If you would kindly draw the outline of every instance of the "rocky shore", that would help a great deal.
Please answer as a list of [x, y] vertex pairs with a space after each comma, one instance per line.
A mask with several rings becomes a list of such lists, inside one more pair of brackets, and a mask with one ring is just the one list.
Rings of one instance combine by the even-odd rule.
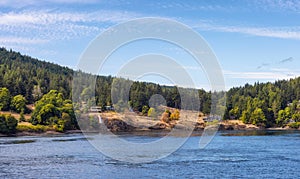
[[255, 125], [251, 124], [246, 124], [239, 120], [225, 120], [218, 122], [205, 122], [201, 116], [195, 121], [188, 121], [180, 122], [176, 120], [164, 120], [162, 116], [159, 120], [155, 120], [147, 117], [141, 116], [136, 116], [132, 117], [126, 116], [120, 116], [111, 114], [107, 115], [108, 114], [102, 114], [102, 118], [104, 119], [104, 123], [108, 129], [112, 132], [123, 132], [146, 131], [169, 131], [175, 127], [183, 130], [192, 128], [195, 131], [204, 131], [205, 127], [212, 126], [217, 126], [219, 130], [226, 130], [224, 131], [231, 130], [269, 130], [296, 130], [288, 127], [280, 128], [267, 128], [259, 127]]
[[[89, 114], [86, 118], [90, 119], [91, 117], [95, 119], [94, 128], [84, 128], [85, 126], [80, 124], [81, 130], [76, 130], [61, 132], [57, 132], [52, 130], [48, 130], [41, 132], [23, 131], [19, 131], [15, 134], [9, 135], [14, 137], [17, 136], [39, 136], [60, 135], [64, 134], [85, 133], [93, 133], [109, 131], [115, 133], [120, 133], [124, 132], [128, 133], [146, 133], [150, 135], [152, 133], [167, 133], [174, 128], [182, 130], [192, 130], [197, 133], [197, 132], [201, 132], [207, 127], [212, 126], [216, 127], [221, 131], [247, 131], [270, 130], [295, 130], [288, 127], [282, 128], [264, 128], [256, 126], [252, 124], [245, 124], [239, 120], [232, 120], [209, 122], [203, 120], [203, 117], [199, 116], [196, 120], [187, 120], [183, 121], [177, 120], [170, 120], [165, 114], [157, 118], [153, 118], [149, 117], [136, 115], [135, 113], [118, 114], [118, 113], [111, 112], [109, 113], [101, 113]], [[8, 136], [8, 135], [0, 134], [0, 137], [4, 137]], [[101, 122], [97, 119], [100, 117], [101, 118]], [[192, 113], [187, 115], [193, 115]]]

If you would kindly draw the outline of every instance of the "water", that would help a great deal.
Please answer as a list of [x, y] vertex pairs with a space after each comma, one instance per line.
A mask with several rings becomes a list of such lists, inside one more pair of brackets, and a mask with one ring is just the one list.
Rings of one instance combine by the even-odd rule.
[[[177, 151], [166, 158], [151, 163], [139, 164], [132, 164], [117, 161], [102, 155], [95, 149], [91, 145], [81, 134], [46, 137], [32, 137], [0, 138], [0, 178], [299, 178], [300, 156], [300, 132], [277, 132], [234, 132], [219, 133], [209, 145], [204, 149], [199, 149], [198, 144], [200, 137], [192, 137]], [[133, 141], [142, 142], [156, 140], [158, 137], [134, 136], [127, 135], [126, 138]]]

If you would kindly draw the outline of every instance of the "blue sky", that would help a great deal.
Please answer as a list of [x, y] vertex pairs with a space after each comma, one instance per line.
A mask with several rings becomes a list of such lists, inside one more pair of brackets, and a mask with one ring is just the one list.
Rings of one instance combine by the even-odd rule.
[[[187, 1], [177, 0], [159, 2], [155, 1], [127, 1], [121, 0], [117, 1], [87, 0], [83, 1], [75, 0], [1, 0], [0, 5], [0, 45], [40, 59], [75, 68], [79, 60], [80, 56], [92, 40], [109, 27], [132, 19], [146, 17], [160, 17], [176, 20], [189, 26], [200, 34], [207, 42], [215, 53], [223, 70], [227, 89], [233, 86], [238, 86], [248, 83], [272, 81], [293, 78], [300, 75], [300, 1], [296, 0], [285, 1], [281, 0], [205, 1]], [[102, 74], [107, 75], [115, 75], [118, 70], [133, 54], [155, 52], [171, 54], [175, 51], [179, 60], [195, 79], [199, 79], [198, 87], [209, 88], [202, 71], [194, 66], [185, 55], [180, 55], [180, 50], [172, 48], [168, 45], [157, 42], [145, 42], [134, 46], [129, 50], [121, 50], [111, 58]]]

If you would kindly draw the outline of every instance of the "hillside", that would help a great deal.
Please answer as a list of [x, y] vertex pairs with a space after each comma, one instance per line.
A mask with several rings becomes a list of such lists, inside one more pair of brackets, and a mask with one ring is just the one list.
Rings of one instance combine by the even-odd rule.
[[[4, 87], [8, 88], [12, 96], [19, 94], [23, 95], [26, 99], [28, 103], [33, 103], [42, 97], [41, 96], [47, 93], [51, 90], [56, 90], [64, 95], [64, 98], [71, 99], [72, 79], [73, 75], [75, 74], [82, 77], [86, 82], [88, 87], [88, 83], [91, 79], [92, 75], [76, 71], [66, 67], [32, 58], [10, 50], [9, 51], [4, 48], [0, 48], [0, 87]], [[142, 111], [142, 107], [148, 105], [148, 101], [153, 94], [160, 94], [164, 96], [168, 106], [178, 108], [180, 108], [180, 101], [178, 89], [174, 87], [164, 86], [160, 86], [159, 84], [140, 82], [134, 82], [131, 87], [130, 96], [131, 105], [135, 111]], [[112, 105], [111, 96], [111, 84], [115, 78], [108, 76], [97, 76], [95, 91], [96, 99], [96, 104], [100, 106]], [[201, 105], [201, 107], [208, 112], [210, 104], [208, 100]], [[205, 99], [209, 99], [209, 95], [203, 90], [199, 90], [199, 94]], [[79, 94], [86, 88], [83, 86], [79, 89]]]
[[[247, 124], [252, 124], [263, 127], [285, 126], [292, 122], [295, 128], [299, 125], [300, 119], [300, 77], [289, 80], [281, 80], [274, 83], [256, 83], [252, 85], [247, 84], [240, 87], [235, 87], [226, 92], [226, 105], [224, 119], [240, 120]], [[38, 60], [4, 48], [0, 48], [0, 87], [8, 89], [11, 97], [18, 95], [24, 96], [26, 100], [26, 104], [31, 104], [35, 103], [52, 90], [56, 90], [57, 92], [62, 94], [64, 99], [71, 99], [72, 82], [72, 78], [74, 74], [82, 76], [88, 85], [78, 88], [78, 95], [82, 95], [89, 90], [88, 83], [94, 76], [81, 72], [75, 71], [69, 68], [60, 66], [56, 64]], [[162, 86], [158, 84], [142, 82], [133, 82], [130, 89], [129, 104], [134, 111], [142, 115], [147, 115], [149, 108], [149, 100], [153, 94], [160, 94], [165, 98], [167, 106], [173, 108], [181, 108], [180, 94], [177, 87], [166, 86]], [[108, 105], [112, 105], [111, 93], [112, 87], [112, 83], [116, 78], [109, 76], [97, 76], [95, 91], [95, 104], [103, 107]], [[200, 110], [205, 114], [210, 114], [211, 98], [211, 92], [207, 92], [203, 90], [198, 90], [198, 95], [184, 94], [191, 99], [200, 99]], [[186, 109], [192, 109], [192, 103], [191, 106], [185, 106]], [[115, 106], [122, 104], [120, 100]], [[124, 93], [122, 90], [118, 93]]]

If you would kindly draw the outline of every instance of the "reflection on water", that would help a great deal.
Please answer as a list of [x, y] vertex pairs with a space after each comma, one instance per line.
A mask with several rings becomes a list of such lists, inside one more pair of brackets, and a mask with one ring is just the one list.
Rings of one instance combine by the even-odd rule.
[[51, 141], [56, 142], [63, 142], [78, 141], [82, 141], [80, 140], [84, 141], [89, 140], [93, 140], [93, 138], [88, 138], [82, 137], [80, 138], [71, 138], [63, 139], [65, 138], [61, 139], [54, 139]]
[[289, 130], [252, 130], [250, 131], [231, 131], [221, 132], [221, 135], [224, 136], [270, 136], [281, 135], [292, 134], [296, 132], [297, 131]]
[[4, 145], [15, 144], [23, 144], [36, 142], [36, 140], [1, 140], [0, 143], [0, 145]]

